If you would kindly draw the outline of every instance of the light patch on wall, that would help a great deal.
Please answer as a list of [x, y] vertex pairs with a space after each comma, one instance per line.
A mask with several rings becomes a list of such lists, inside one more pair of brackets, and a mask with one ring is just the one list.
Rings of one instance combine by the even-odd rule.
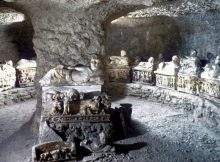
[[0, 10], [0, 24], [3, 25], [7, 25], [18, 22], [21, 22], [25, 20], [25, 15], [19, 12], [18, 12], [15, 10], [9, 8], [1, 7]]
[[111, 20], [111, 24], [114, 24], [121, 21], [121, 20], [126, 17], [123, 16], [121, 17], [119, 17], [119, 18], [112, 21]]

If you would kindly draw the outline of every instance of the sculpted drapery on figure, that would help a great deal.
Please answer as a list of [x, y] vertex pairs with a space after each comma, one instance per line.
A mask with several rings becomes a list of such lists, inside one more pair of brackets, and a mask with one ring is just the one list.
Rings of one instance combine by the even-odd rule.
[[82, 65], [71, 66], [59, 65], [52, 69], [47, 72], [45, 76], [39, 81], [42, 87], [43, 86], [44, 86], [56, 84], [60, 84], [77, 85], [90, 83], [97, 84], [102, 84], [103, 82], [103, 76], [100, 59], [96, 56], [94, 56], [90, 61], [90, 66], [86, 66]]
[[154, 68], [155, 70], [154, 58], [152, 57], [151, 56], [148, 60], [148, 62], [141, 62], [136, 66], [134, 67], [132, 71], [133, 71], [132, 78], [134, 82], [149, 83], [153, 83], [154, 81]]
[[107, 72], [108, 79], [106, 79], [110, 82], [130, 82], [131, 78], [130, 79], [130, 74], [129, 59], [125, 50], [121, 50], [120, 56], [110, 56], [108, 61]]
[[127, 56], [127, 54], [125, 50], [121, 50], [120, 56], [110, 56], [109, 59], [110, 60], [109, 65], [110, 66], [115, 67], [113, 66], [120, 67], [125, 67], [129, 66], [129, 60]]
[[220, 81], [220, 55], [218, 55], [215, 60], [214, 65], [210, 64], [207, 64], [204, 68], [204, 72], [202, 72], [201, 77], [201, 78], [208, 79], [219, 79]]
[[189, 57], [182, 59], [181, 60], [181, 68], [178, 74], [178, 82], [177, 89], [180, 91], [186, 92], [192, 94], [198, 94], [198, 88], [199, 78], [201, 73], [200, 60], [197, 54], [197, 52], [196, 50], [192, 50]]
[[183, 74], [191, 76], [195, 76], [199, 77], [201, 73], [201, 65], [200, 60], [197, 54], [197, 51], [196, 50], [192, 50], [189, 58], [188, 56], [186, 59], [181, 59], [181, 68], [179, 72], [181, 74]]
[[200, 90], [200, 93], [203, 94], [213, 97], [218, 98], [220, 99], [220, 56], [218, 55], [215, 60], [214, 63], [215, 64], [207, 64], [204, 69], [204, 72], [202, 72], [201, 76], [202, 80], [201, 78]]
[[136, 69], [150, 71], [154, 70], [154, 58], [152, 57], [151, 56], [148, 60], [148, 62], [141, 62], [135, 67], [133, 68]]
[[175, 55], [175, 56], [172, 57], [172, 61], [170, 62], [162, 62], [158, 65], [158, 69], [154, 72], [157, 73], [158, 73], [166, 75], [177, 75], [179, 71], [180, 67], [180, 62], [179, 57]]

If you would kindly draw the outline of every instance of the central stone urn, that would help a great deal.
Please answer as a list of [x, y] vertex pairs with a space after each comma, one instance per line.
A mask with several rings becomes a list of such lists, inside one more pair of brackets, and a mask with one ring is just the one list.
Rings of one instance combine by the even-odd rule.
[[71, 67], [60, 65], [50, 70], [40, 81], [42, 88], [42, 107], [39, 138], [39, 144], [33, 147], [33, 161], [70, 161], [76, 159], [80, 156], [83, 156], [82, 150], [86, 150], [92, 153], [101, 153], [105, 152], [112, 153], [116, 150], [113, 144], [112, 144], [115, 134], [126, 134], [126, 122], [125, 118], [127, 118], [120, 109], [112, 109], [109, 96], [102, 92], [102, 71], [99, 64], [100, 64], [99, 59], [92, 58], [90, 67], [84, 66], [79, 66]]

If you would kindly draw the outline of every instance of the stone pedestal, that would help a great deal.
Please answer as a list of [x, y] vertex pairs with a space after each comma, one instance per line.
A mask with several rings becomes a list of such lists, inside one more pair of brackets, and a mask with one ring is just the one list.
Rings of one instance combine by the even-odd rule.
[[109, 67], [107, 70], [107, 81], [110, 82], [114, 82], [129, 83], [131, 82], [131, 78], [130, 71], [131, 71], [129, 67]]
[[177, 76], [175, 75], [168, 75], [157, 73], [156, 74], [156, 86], [160, 87], [167, 88], [175, 90], [177, 89]]
[[201, 78], [200, 80], [200, 84], [199, 89], [200, 95], [203, 95], [213, 97], [220, 99], [220, 81], [216, 79], [205, 79]]
[[155, 76], [153, 71], [149, 71], [135, 68], [133, 68], [132, 71], [132, 82], [135, 83], [149, 84], [152, 85], [155, 83]]
[[199, 93], [199, 78], [198, 76], [194, 76], [184, 75], [178, 74], [177, 89], [179, 91], [180, 91], [196, 95]]

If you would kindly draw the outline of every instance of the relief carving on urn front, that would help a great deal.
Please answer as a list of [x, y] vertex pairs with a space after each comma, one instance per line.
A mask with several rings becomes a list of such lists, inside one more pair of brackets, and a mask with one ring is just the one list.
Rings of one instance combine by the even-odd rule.
[[140, 63], [136, 66], [132, 68], [132, 80], [133, 82], [142, 83], [146, 83], [153, 84], [155, 81], [155, 77], [154, 72], [155, 68], [154, 59], [155, 58], [151, 57], [148, 60], [148, 62], [138, 62]]
[[109, 59], [108, 65], [106, 71], [107, 69], [107, 80], [110, 82], [130, 82], [131, 78], [130, 79], [130, 75], [129, 58], [128, 60], [127, 52], [125, 50], [121, 50], [120, 56], [110, 56]]
[[177, 77], [180, 67], [180, 62], [179, 57], [175, 55], [175, 56], [172, 57], [172, 61], [170, 62], [162, 62], [158, 65], [158, 69], [155, 71], [154, 72], [156, 76], [156, 85], [160, 87], [164, 87], [174, 89], [176, 90], [177, 86]]

